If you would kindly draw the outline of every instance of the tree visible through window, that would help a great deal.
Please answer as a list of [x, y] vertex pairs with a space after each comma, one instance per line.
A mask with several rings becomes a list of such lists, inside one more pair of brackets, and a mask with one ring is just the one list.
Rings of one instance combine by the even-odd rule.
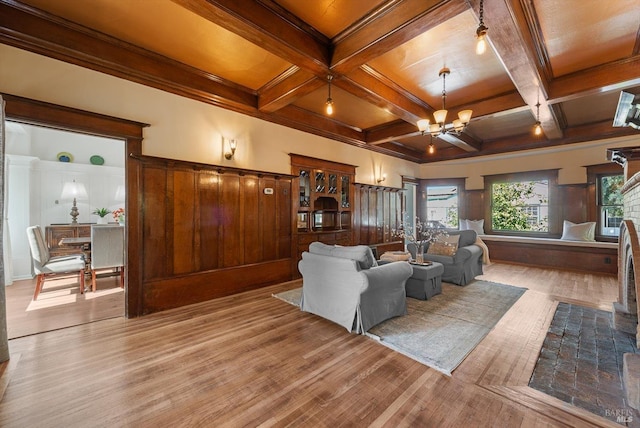
[[534, 180], [530, 181], [517, 181], [493, 183], [491, 189], [491, 217], [493, 230], [514, 231], [548, 232], [549, 228], [548, 214], [549, 186], [548, 180]]
[[598, 195], [600, 234], [606, 236], [618, 236], [620, 224], [623, 218], [623, 201], [621, 191], [624, 181], [623, 175], [607, 175], [598, 177]]

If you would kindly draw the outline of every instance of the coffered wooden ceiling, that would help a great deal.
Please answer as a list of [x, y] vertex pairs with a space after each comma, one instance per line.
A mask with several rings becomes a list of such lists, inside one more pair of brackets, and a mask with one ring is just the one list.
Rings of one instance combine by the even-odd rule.
[[[621, 89], [640, 94], [640, 0], [484, 0], [484, 23], [489, 29], [489, 48], [484, 55], [475, 55], [475, 33], [479, 20], [479, 0], [83, 0], [0, 0], [0, 42], [8, 44], [301, 130], [420, 163], [561, 145], [639, 133], [631, 128], [611, 127]], [[473, 109], [472, 121], [461, 136], [448, 135], [435, 139], [436, 154], [426, 154], [430, 136], [419, 133], [415, 122], [422, 117], [433, 121], [433, 111], [441, 108], [442, 81], [437, 72], [445, 66], [452, 70], [446, 80], [448, 123], [463, 109]], [[328, 74], [334, 75], [331, 94], [335, 104], [334, 116], [324, 114]], [[533, 136], [538, 100], [544, 136]]]

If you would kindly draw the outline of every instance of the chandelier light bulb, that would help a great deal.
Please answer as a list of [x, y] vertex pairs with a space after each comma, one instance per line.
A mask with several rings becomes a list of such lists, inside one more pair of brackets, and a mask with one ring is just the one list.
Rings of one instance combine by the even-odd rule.
[[428, 153], [430, 154], [434, 154], [435, 152], [435, 147], [433, 143], [430, 143], [428, 147]]

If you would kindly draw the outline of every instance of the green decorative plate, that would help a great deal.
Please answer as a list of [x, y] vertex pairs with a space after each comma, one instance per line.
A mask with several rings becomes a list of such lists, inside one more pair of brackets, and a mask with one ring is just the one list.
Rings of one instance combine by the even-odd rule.
[[103, 165], [104, 163], [104, 158], [98, 155], [94, 155], [90, 157], [90, 163], [94, 165]]
[[56, 155], [57, 159], [61, 162], [73, 162], [73, 155], [67, 152], [61, 152]]

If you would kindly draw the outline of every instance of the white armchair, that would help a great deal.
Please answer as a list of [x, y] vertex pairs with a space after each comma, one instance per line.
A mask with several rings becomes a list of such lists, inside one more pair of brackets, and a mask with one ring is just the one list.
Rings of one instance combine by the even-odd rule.
[[37, 300], [39, 293], [41, 292], [46, 278], [57, 275], [77, 273], [80, 289], [80, 294], [84, 293], [84, 289], [85, 283], [84, 279], [85, 271], [85, 261], [84, 254], [74, 254], [62, 256], [51, 257], [43, 236], [40, 225], [27, 227], [27, 233], [32, 259], [32, 266], [37, 277], [33, 300]]

